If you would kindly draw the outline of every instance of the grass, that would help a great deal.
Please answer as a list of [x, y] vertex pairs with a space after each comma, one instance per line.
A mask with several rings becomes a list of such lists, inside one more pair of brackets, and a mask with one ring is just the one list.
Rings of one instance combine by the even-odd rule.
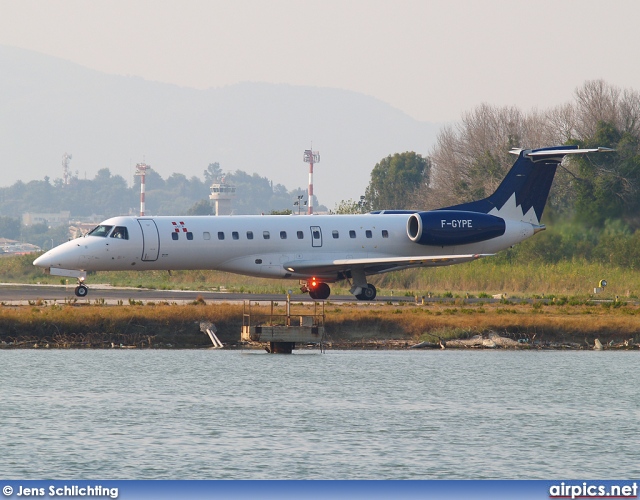
[[[567, 296], [572, 300], [583, 300], [589, 298], [601, 279], [607, 279], [608, 285], [603, 295], [607, 298], [637, 298], [640, 291], [640, 273], [636, 269], [581, 260], [563, 261], [553, 264], [525, 262], [508, 263], [503, 259], [488, 257], [474, 262], [450, 266], [399, 271], [371, 277], [370, 281], [378, 288], [378, 295], [461, 297], [471, 296], [488, 297], [498, 294], [527, 297]], [[299, 293], [298, 281], [253, 278], [215, 271], [141, 271], [122, 272], [103, 272], [91, 273], [87, 278], [88, 283], [104, 283], [117, 286], [159, 289], [224, 290], [232, 292], [285, 294], [290, 288], [294, 293]], [[0, 258], [0, 279], [8, 282], [65, 284], [65, 278], [48, 276], [32, 265], [34, 255]], [[332, 285], [332, 294], [347, 294], [349, 287], [344, 281]]]
[[[558, 342], [591, 343], [597, 338], [604, 342], [630, 340], [634, 343], [640, 342], [640, 334], [637, 327], [640, 316], [640, 306], [622, 304], [618, 307], [593, 304], [559, 305], [548, 303], [521, 304], [517, 303], [465, 304], [453, 308], [447, 303], [401, 306], [377, 302], [368, 304], [342, 304], [340, 308], [326, 306], [326, 331], [329, 342], [346, 342], [402, 340], [412, 343], [426, 340], [464, 338], [493, 331], [515, 339], [528, 338], [543, 342]], [[192, 305], [151, 304], [116, 307], [99, 303], [58, 305], [36, 300], [31, 306], [0, 306], [0, 341], [14, 344], [47, 343], [61, 348], [71, 344], [92, 347], [108, 347], [112, 343], [132, 344], [142, 347], [200, 347], [209, 345], [209, 339], [200, 331], [199, 324], [202, 320], [216, 323], [219, 338], [226, 343], [239, 341], [243, 310], [243, 305], [222, 303], [207, 304], [203, 301], [194, 301]], [[313, 305], [292, 304], [292, 314], [313, 314]], [[252, 314], [269, 314], [270, 306], [252, 304]], [[281, 303], [274, 307], [274, 314], [283, 314], [285, 305]]]

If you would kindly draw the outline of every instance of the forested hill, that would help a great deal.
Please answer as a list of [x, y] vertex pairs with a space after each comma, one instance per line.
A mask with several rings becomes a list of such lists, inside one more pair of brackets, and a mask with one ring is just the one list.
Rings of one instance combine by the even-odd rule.
[[339, 89], [260, 83], [246, 83], [204, 90], [191, 89], [125, 76], [104, 74], [67, 61], [22, 49], [0, 46], [0, 156], [3, 161], [1, 186], [10, 186], [16, 181], [42, 180], [46, 175], [52, 180], [62, 177], [61, 159], [65, 152], [74, 155], [70, 166], [80, 179], [93, 179], [103, 167], [131, 182], [136, 162], [148, 162], [165, 180], [175, 173], [188, 177], [200, 176], [210, 163], [219, 162], [225, 172], [241, 171], [267, 178], [290, 189], [306, 185], [308, 168], [303, 161], [303, 151], [311, 147], [321, 152], [321, 162], [315, 170], [314, 191], [323, 203], [331, 208], [342, 199], [356, 198], [364, 192], [372, 166], [381, 158], [394, 152], [413, 151], [425, 154], [433, 144], [439, 127], [433, 123], [421, 122], [375, 98], [354, 92]]
[[[26, 182], [19, 181], [8, 187], [0, 189], [0, 217], [20, 218], [24, 212], [47, 213], [69, 211], [72, 218], [83, 218], [95, 215], [106, 217], [120, 215], [137, 214], [140, 206], [140, 178], [136, 177], [132, 187], [122, 176], [114, 175], [108, 168], [99, 170], [93, 179], [72, 178], [70, 185], [63, 185], [61, 178]], [[204, 216], [203, 207], [196, 208], [198, 202], [208, 202], [211, 184], [220, 178], [222, 172], [218, 163], [212, 163], [198, 176], [187, 177], [183, 174], [175, 173], [164, 180], [154, 169], [146, 173], [146, 213], [150, 215], [185, 215], [196, 210]], [[242, 170], [225, 176], [226, 182], [236, 186], [237, 196], [233, 203], [234, 214], [256, 214], [276, 211], [293, 210], [297, 195], [306, 195], [306, 191], [300, 188], [289, 191], [285, 186], [274, 183], [267, 178], [256, 174], [250, 175]]]

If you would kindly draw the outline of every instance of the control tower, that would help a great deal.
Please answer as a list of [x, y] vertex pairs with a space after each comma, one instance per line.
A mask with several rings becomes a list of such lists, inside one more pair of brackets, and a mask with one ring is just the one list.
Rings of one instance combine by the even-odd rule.
[[225, 215], [231, 215], [232, 209], [232, 201], [236, 195], [236, 186], [226, 183], [225, 177], [222, 177], [219, 183], [215, 183], [210, 186], [210, 193], [209, 198], [214, 209], [216, 216]]

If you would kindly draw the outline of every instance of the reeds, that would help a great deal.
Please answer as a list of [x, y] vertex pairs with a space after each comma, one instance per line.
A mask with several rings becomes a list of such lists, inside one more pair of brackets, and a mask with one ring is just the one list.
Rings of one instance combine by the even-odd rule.
[[[389, 340], [403, 340], [411, 342], [439, 339], [464, 338], [493, 331], [510, 338], [557, 342], [590, 343], [597, 337], [603, 342], [631, 340], [636, 345], [640, 340], [640, 307], [619, 302], [598, 304], [564, 299], [550, 300], [484, 302], [456, 299], [452, 301], [420, 304], [394, 303], [379, 303], [327, 304], [325, 308], [325, 326], [329, 342], [351, 342]], [[0, 342], [3, 347], [19, 345], [30, 347], [34, 344], [56, 347], [108, 347], [121, 344], [142, 347], [204, 347], [211, 344], [199, 328], [200, 321], [210, 321], [216, 324], [219, 338], [226, 344], [239, 342], [242, 321], [243, 305], [225, 303], [205, 304], [201, 302], [193, 305], [171, 305], [165, 304], [124, 306], [86, 305], [38, 305], [0, 308]], [[291, 315], [312, 313], [314, 305], [292, 304]], [[252, 314], [269, 315], [271, 306], [252, 304]], [[274, 314], [284, 314], [284, 302], [274, 306]]]

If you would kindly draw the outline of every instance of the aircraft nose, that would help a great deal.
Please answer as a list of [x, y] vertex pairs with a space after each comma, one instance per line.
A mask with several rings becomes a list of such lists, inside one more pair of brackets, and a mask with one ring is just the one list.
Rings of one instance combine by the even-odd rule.
[[49, 251], [34, 260], [33, 263], [34, 266], [46, 268], [51, 266], [51, 259], [49, 255]]
[[67, 242], [48, 251], [33, 261], [33, 265], [39, 267], [47, 269], [50, 268], [69, 268], [73, 269], [78, 259], [77, 244], [71, 242]]

